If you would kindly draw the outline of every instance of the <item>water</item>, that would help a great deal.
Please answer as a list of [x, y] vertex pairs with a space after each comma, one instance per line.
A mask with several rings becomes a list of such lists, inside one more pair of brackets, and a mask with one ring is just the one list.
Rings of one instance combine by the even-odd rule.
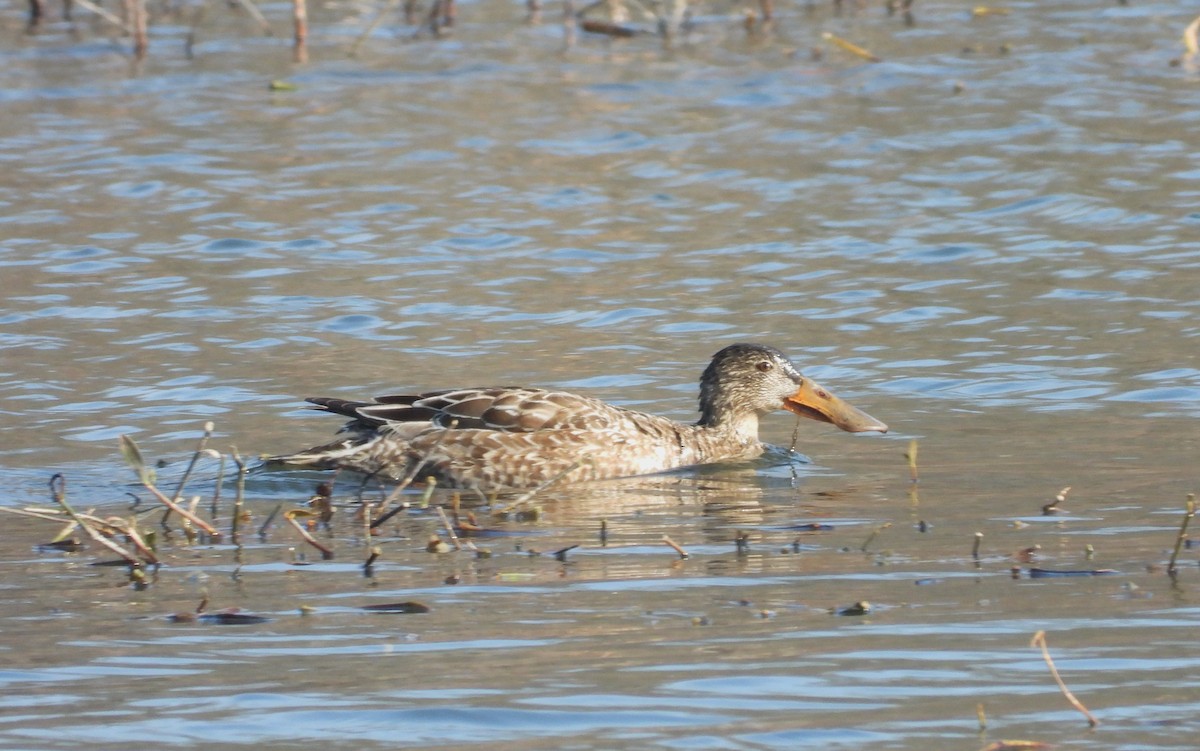
[[[340, 512], [326, 563], [278, 520], [265, 541], [167, 548], [168, 565], [140, 592], [116, 569], [90, 567], [105, 552], [39, 553], [58, 525], [8, 516], [1, 562], [0, 747], [13, 748], [184, 746], [464, 747], [486, 743], [533, 748], [979, 748], [1004, 737], [1102, 749], [1192, 749], [1196, 732], [1196, 555], [1185, 548], [1177, 581], [1164, 575], [1187, 493], [1196, 491], [1200, 250], [1197, 73], [1177, 40], [1191, 18], [1174, 3], [1101, 4], [1065, 1], [1008, 5], [1009, 14], [973, 18], [956, 3], [920, 3], [911, 29], [874, 7], [837, 16], [825, 5], [784, 7], [775, 33], [747, 38], [736, 7], [705, 7], [696, 31], [669, 51], [650, 38], [614, 42], [587, 36], [564, 52], [556, 7], [530, 26], [512, 4], [466, 3], [452, 38], [410, 40], [408, 28], [384, 23], [353, 60], [344, 53], [376, 11], [356, 4], [313, 8], [312, 63], [293, 67], [285, 39], [262, 38], [234, 11], [182, 7], [155, 22], [148, 61], [136, 68], [102, 25], [53, 23], [27, 36], [21, 4], [1, 5], [0, 82], [0, 458], [8, 507], [46, 503], [48, 476], [63, 471], [74, 505], [124, 515], [132, 476], [115, 449], [118, 435], [133, 435], [172, 488], [206, 420], [216, 424], [213, 446], [251, 456], [305, 447], [328, 436], [338, 421], [300, 410], [301, 398], [492, 382], [560, 386], [685, 420], [694, 416], [695, 380], [711, 352], [734, 340], [759, 340], [785, 349], [807, 373], [892, 426], [888, 436], [850, 436], [811, 422], [800, 426], [800, 459], [544, 494], [537, 518], [479, 515], [490, 557], [424, 551], [441, 524], [427, 511], [400, 516], [377, 541], [384, 553], [369, 580], [353, 510]], [[251, 476], [247, 504], [256, 528], [276, 506], [308, 499], [313, 476]], [[1102, 722], [1095, 731], [1062, 699], [1030, 637], [1040, 629], [1067, 684]], [[271, 619], [254, 626], [170, 622], [208, 596], [208, 611], [236, 607]], [[825, 29], [868, 47], [885, 61], [868, 65], [821, 42]], [[431, 606], [428, 614], [371, 614], [361, 606], [411, 600]], [[787, 447], [795, 421], [781, 414], [764, 421], [764, 438]], [[1118, 571], [1097, 577], [1029, 579], [1033, 568]], [[216, 465], [203, 461], [191, 488], [209, 498]], [[913, 438], [920, 442], [917, 495], [903, 456]], [[1041, 508], [1066, 486], [1065, 513], [1043, 517]], [[863, 617], [830, 614], [862, 600], [873, 606]], [[688, 549], [685, 561], [660, 541], [664, 533]], [[263, 7], [281, 32], [289, 9]], [[194, 23], [193, 60], [182, 54]]]

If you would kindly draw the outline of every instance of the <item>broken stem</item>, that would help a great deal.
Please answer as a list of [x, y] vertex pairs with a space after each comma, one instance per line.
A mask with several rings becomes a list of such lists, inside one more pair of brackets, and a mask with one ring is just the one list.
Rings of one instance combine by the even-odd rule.
[[1185, 506], [1185, 513], [1176, 540], [1167, 570], [1167, 574], [1173, 578], [1177, 575], [1177, 559], [1187, 538], [1187, 531], [1191, 520], [1195, 514], [1195, 494], [1188, 494]]
[[686, 550], [674, 541], [667, 535], [663, 535], [662, 542], [670, 547], [679, 555], [681, 559], [687, 559], [689, 555]]
[[1040, 647], [1051, 673], [1063, 694], [1071, 704], [1087, 718], [1090, 727], [1098, 726], [1098, 721], [1072, 693], [1067, 687], [1059, 674], [1049, 653], [1044, 631], [1040, 630], [1032, 637], [1031, 646]]

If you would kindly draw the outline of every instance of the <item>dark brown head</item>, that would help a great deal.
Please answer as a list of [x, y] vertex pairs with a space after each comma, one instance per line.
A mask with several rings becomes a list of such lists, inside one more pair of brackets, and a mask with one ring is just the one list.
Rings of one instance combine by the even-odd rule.
[[811, 419], [830, 423], [848, 432], [887, 432], [886, 425], [845, 402], [798, 372], [782, 352], [770, 346], [743, 343], [728, 346], [716, 353], [701, 377], [700, 402], [701, 424], [715, 427], [724, 424], [737, 425], [751, 422], [757, 430], [757, 415], [783, 409]]

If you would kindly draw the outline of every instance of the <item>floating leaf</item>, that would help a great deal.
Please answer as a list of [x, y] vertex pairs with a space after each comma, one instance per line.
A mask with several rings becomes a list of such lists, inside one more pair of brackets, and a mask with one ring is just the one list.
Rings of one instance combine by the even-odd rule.
[[147, 467], [139, 448], [132, 438], [123, 434], [119, 438], [119, 444], [120, 450], [127, 463], [133, 468], [139, 477], [139, 481], [145, 485], [153, 485], [157, 476], [152, 468]]

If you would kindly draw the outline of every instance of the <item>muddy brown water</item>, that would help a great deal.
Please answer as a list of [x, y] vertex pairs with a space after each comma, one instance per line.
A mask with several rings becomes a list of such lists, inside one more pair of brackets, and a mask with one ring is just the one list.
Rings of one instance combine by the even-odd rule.
[[[338, 420], [302, 411], [300, 398], [485, 383], [560, 386], [685, 420], [694, 414], [695, 382], [709, 355], [728, 342], [753, 339], [784, 348], [807, 373], [893, 427], [887, 436], [851, 436], [812, 422], [800, 424], [798, 457], [543, 494], [536, 518], [480, 514], [488, 556], [425, 551], [438, 519], [417, 508], [387, 524], [373, 578], [362, 576], [366, 548], [349, 508], [338, 513], [326, 562], [278, 522], [264, 540], [165, 546], [167, 562], [140, 591], [94, 547], [70, 555], [38, 551], [57, 525], [7, 515], [0, 547], [0, 748], [248, 747], [795, 748], [976, 749], [1006, 737], [1095, 749], [1192, 749], [1199, 729], [1197, 554], [1187, 547], [1174, 582], [1164, 572], [1187, 497], [1199, 484], [1200, 78], [1179, 40], [1190, 13], [1173, 2], [1112, 4], [1053, 0], [974, 18], [960, 3], [919, 3], [913, 28], [873, 7], [837, 16], [826, 6], [783, 5], [775, 32], [747, 38], [738, 7], [703, 5], [695, 29], [668, 51], [651, 37], [614, 41], [584, 35], [567, 51], [554, 7], [534, 26], [510, 3], [465, 3], [450, 39], [419, 39], [385, 22], [352, 59], [344, 53], [376, 10], [360, 4], [313, 7], [311, 63], [292, 67], [286, 39], [261, 37], [234, 11], [182, 7], [154, 24], [149, 59], [136, 68], [101, 24], [54, 22], [26, 35], [23, 4], [0, 4], [0, 290], [0, 505], [46, 505], [49, 475], [64, 472], [73, 504], [123, 516], [136, 489], [115, 440], [131, 434], [171, 488], [207, 420], [217, 424], [213, 447], [254, 455], [298, 448], [329, 436]], [[314, 475], [253, 473], [246, 487], [251, 524], [310, 496]], [[1030, 637], [1040, 629], [1067, 684], [1101, 721], [1093, 731], [1061, 695]], [[169, 620], [207, 597], [211, 612], [234, 607], [269, 619], [251, 626]], [[822, 30], [859, 42], [884, 59], [871, 65], [823, 43]], [[764, 420], [764, 438], [787, 447], [796, 421], [783, 413]], [[216, 465], [204, 460], [190, 486], [208, 501]], [[1116, 571], [1093, 577], [1031, 578], [1030, 569]], [[423, 602], [428, 614], [385, 614], [363, 606]], [[904, 453], [918, 439], [920, 482], [913, 495]], [[1044, 517], [1041, 507], [1070, 485], [1062, 513]], [[290, 10], [264, 6], [281, 33]], [[690, 552], [684, 561], [660, 541], [665, 533]], [[833, 614], [866, 600], [867, 615]]]

